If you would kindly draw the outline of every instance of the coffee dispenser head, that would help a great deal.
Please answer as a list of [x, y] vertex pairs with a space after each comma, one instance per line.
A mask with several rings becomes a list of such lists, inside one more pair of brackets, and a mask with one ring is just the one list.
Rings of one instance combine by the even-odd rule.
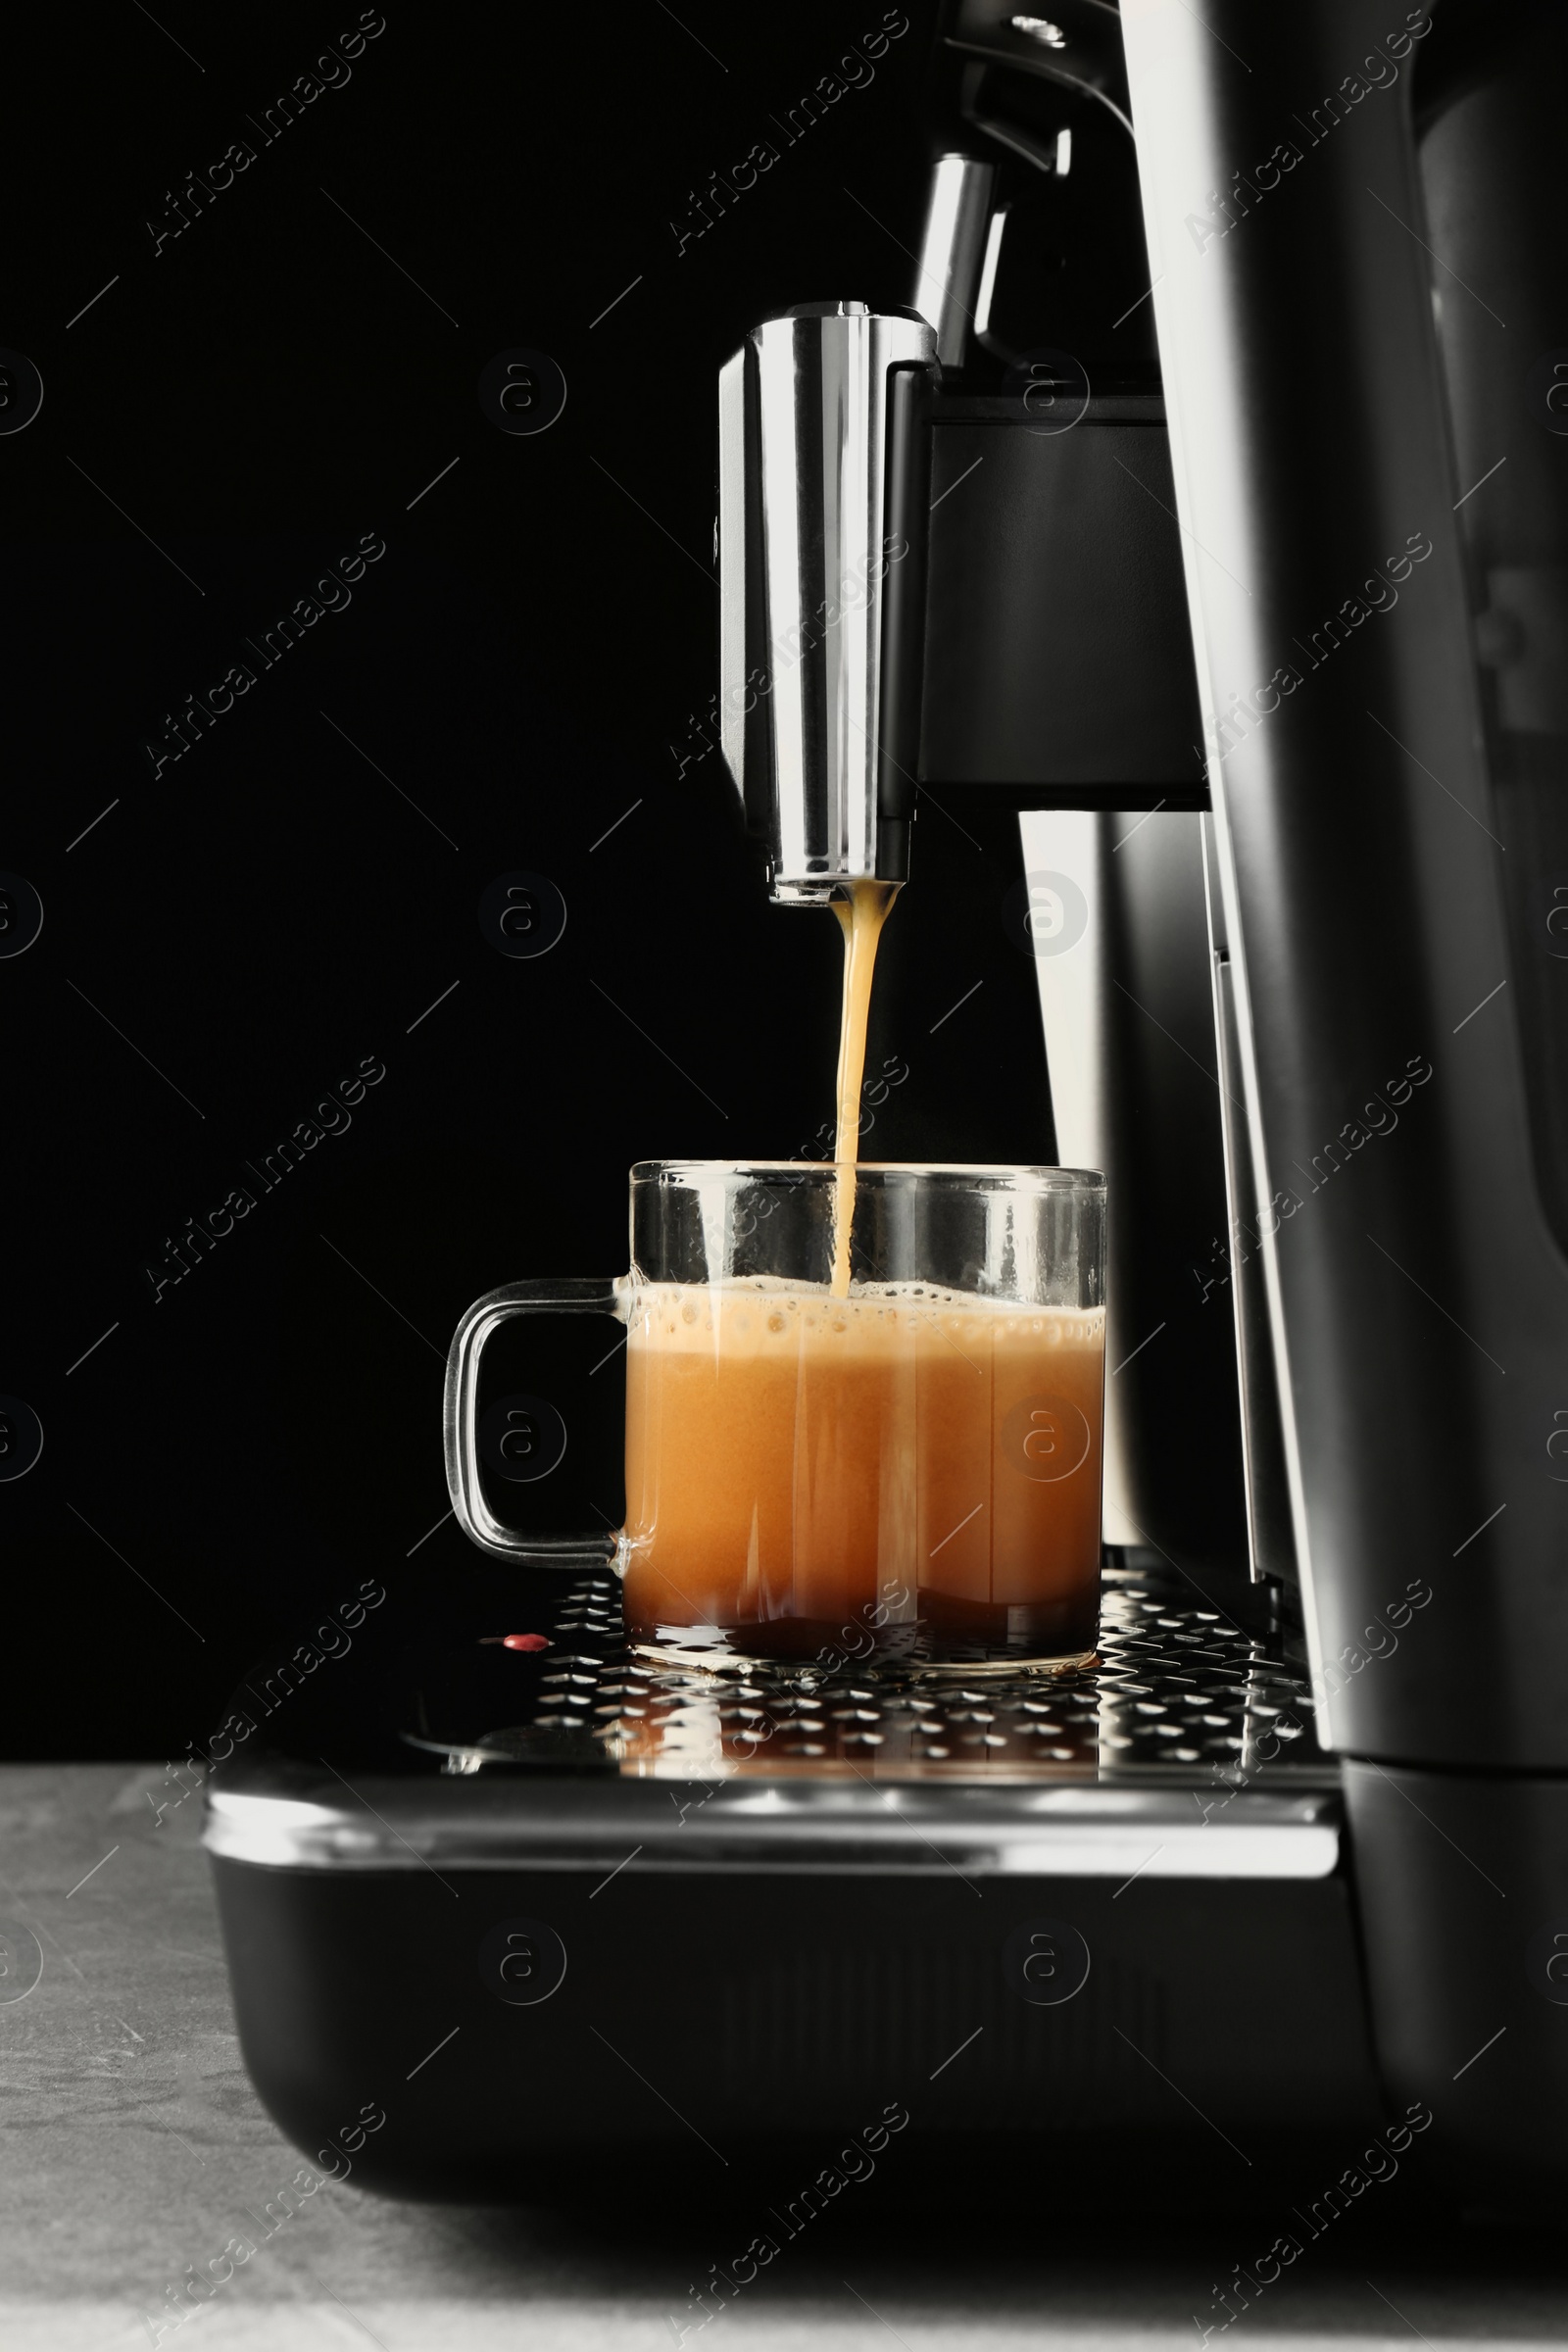
[[872, 314], [862, 303], [808, 304], [755, 328], [719, 374], [719, 521], [721, 742], [751, 827], [768, 846], [770, 894], [777, 903], [823, 904], [851, 880], [906, 878], [913, 798], [924, 598], [924, 532], [929, 477], [925, 398], [937, 360], [934, 329], [914, 313]]

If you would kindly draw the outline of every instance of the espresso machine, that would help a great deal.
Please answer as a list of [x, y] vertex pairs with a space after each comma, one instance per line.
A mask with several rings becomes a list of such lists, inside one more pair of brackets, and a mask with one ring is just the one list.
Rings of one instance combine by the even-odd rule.
[[[749, 325], [717, 387], [721, 744], [776, 906], [812, 909], [859, 876], [906, 884], [885, 939], [869, 1071], [904, 1057], [914, 1084], [883, 1083], [868, 1154], [1100, 1166], [1110, 1180], [1104, 1576], [1099, 1665], [1064, 1678], [914, 1677], [848, 1652], [808, 1680], [668, 1675], [626, 1650], [605, 1546], [541, 1572], [481, 1555], [395, 1657], [368, 1650], [274, 1711], [240, 1694], [213, 1749], [207, 1819], [245, 2057], [270, 2110], [309, 2156], [350, 2146], [363, 2182], [406, 2195], [502, 2197], [603, 2188], [605, 2138], [679, 2196], [763, 2198], [788, 2236], [847, 2186], [852, 2138], [901, 2198], [916, 2146], [981, 2198], [1095, 2195], [1112, 2153], [1119, 2187], [1243, 2200], [1346, 2178], [1372, 2144], [1415, 2151], [1430, 2187], [1474, 2208], [1553, 2195], [1568, 2093], [1568, 1040], [1567, 355], [1553, 350], [1551, 152], [1568, 81], [1568, 28], [1542, 8], [1441, 0], [1393, 24], [1358, 0], [1257, 13], [1233, 0], [1054, 0], [1049, 21], [954, 0], [930, 61], [930, 205], [902, 308], [840, 296]], [[490, 1500], [519, 1502], [492, 1454]]]

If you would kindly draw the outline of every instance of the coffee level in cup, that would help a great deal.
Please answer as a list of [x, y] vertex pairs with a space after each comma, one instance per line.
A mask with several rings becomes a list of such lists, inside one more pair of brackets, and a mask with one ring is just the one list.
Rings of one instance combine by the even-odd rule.
[[1021, 1304], [907, 1285], [862, 1286], [846, 1298], [809, 1285], [759, 1280], [710, 1286], [661, 1284], [638, 1288], [631, 1302], [627, 1370], [625, 1615], [633, 1640], [721, 1641], [740, 1653], [812, 1655], [856, 1625], [891, 1646], [919, 1623], [955, 1642], [1019, 1640], [1041, 1656], [1079, 1652], [1093, 1645], [1100, 1571], [1104, 1311]]

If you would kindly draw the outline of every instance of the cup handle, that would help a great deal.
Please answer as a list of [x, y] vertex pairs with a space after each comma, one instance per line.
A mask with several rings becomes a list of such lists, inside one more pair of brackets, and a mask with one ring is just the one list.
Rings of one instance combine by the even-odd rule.
[[587, 1556], [603, 1562], [614, 1554], [617, 1535], [591, 1531], [581, 1536], [526, 1537], [505, 1526], [490, 1510], [480, 1486], [477, 1430], [478, 1368], [484, 1345], [498, 1324], [512, 1316], [535, 1313], [606, 1313], [623, 1319], [625, 1279], [603, 1280], [546, 1279], [512, 1284], [487, 1294], [470, 1305], [457, 1328], [449, 1353], [444, 1404], [445, 1458], [449, 1490], [457, 1521], [474, 1544], [491, 1553], [540, 1566], [580, 1567]]

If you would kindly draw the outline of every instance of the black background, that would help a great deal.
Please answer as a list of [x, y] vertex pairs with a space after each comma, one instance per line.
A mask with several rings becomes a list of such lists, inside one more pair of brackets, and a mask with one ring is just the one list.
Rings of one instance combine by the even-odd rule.
[[[932, 17], [915, 6], [865, 82], [789, 146], [775, 122], [882, 21], [881, 9], [517, 11], [390, 8], [342, 82], [264, 144], [264, 114], [358, 18], [355, 9], [195, 14], [46, 16], [13, 53], [12, 186], [20, 192], [0, 342], [42, 371], [42, 412], [0, 445], [8, 532], [9, 760], [0, 863], [42, 897], [42, 934], [0, 967], [9, 1166], [0, 1386], [42, 1419], [42, 1458], [0, 1494], [11, 1656], [6, 1753], [179, 1755], [210, 1727], [245, 1665], [291, 1649], [368, 1578], [388, 1591], [379, 1623], [474, 1557], [444, 1510], [439, 1359], [467, 1300], [520, 1274], [613, 1273], [625, 1264], [625, 1170], [637, 1156], [801, 1153], [830, 1111], [840, 937], [828, 918], [770, 908], [716, 750], [676, 771], [715, 682], [714, 371], [751, 323], [807, 298], [908, 301], [928, 165], [919, 101]], [[549, 876], [569, 910], [561, 944], [537, 960], [504, 958], [477, 923], [486, 885], [517, 869]], [[560, 420], [535, 437], [499, 431], [477, 398], [485, 364], [517, 346], [551, 354], [569, 386]], [[368, 533], [387, 551], [271, 669], [246, 650]], [[610, 1429], [579, 1435], [553, 1485], [552, 1517], [588, 1526], [619, 1509]], [[246, 1173], [368, 1056], [387, 1074], [270, 1193]], [[930, 894], [905, 954], [926, 1027], [968, 982]], [[913, 1057], [888, 1154], [953, 1149], [933, 1064]], [[767, 137], [781, 158], [708, 232], [676, 248], [698, 190]], [[167, 719], [243, 660], [257, 684], [156, 776]], [[167, 1244], [243, 1184], [257, 1205], [154, 1302]], [[256, 159], [176, 236], [170, 198], [240, 139]], [[919, 849], [936, 876], [980, 846], [928, 814]], [[937, 1043], [962, 1058], [981, 1049], [956, 1020]]]

